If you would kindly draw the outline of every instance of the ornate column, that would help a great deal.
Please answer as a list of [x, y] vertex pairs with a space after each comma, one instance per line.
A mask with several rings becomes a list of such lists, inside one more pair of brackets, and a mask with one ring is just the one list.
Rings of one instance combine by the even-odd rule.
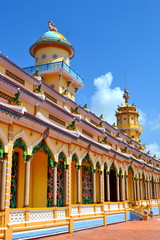
[[147, 184], [147, 180], [145, 180], [145, 193], [146, 201], [148, 198], [148, 191]]
[[144, 199], [143, 188], [142, 182], [142, 178], [140, 178], [140, 200], [143, 200]]
[[30, 164], [32, 157], [31, 155], [27, 155], [25, 163], [25, 182], [24, 197], [24, 207], [29, 207], [29, 196], [30, 190], [29, 192], [30, 186]]
[[139, 183], [139, 179], [140, 178], [136, 179], [137, 191], [137, 200], [140, 200], [140, 190]]
[[120, 189], [121, 201], [125, 201], [125, 192], [124, 179], [124, 175], [121, 175], [120, 178]]
[[93, 177], [93, 203], [96, 203], [96, 171], [94, 168]]
[[134, 200], [137, 200], [137, 196], [136, 185], [136, 178], [134, 176], [133, 180], [134, 184]]
[[129, 199], [128, 194], [128, 175], [126, 175], [125, 178], [125, 188], [126, 192], [125, 190], [125, 197], [127, 201]]
[[65, 198], [64, 205], [67, 206], [69, 205], [68, 198], [69, 200], [69, 194], [68, 190], [69, 192], [68, 185], [69, 171], [69, 165], [66, 165], [65, 172]]
[[53, 178], [53, 206], [57, 206], [57, 167], [58, 163], [56, 162], [54, 163]]
[[100, 189], [100, 192], [99, 190], [100, 198], [99, 196], [100, 203], [104, 202], [101, 200], [103, 199], [102, 194], [102, 186], [103, 188], [102, 180], [103, 176], [102, 175], [102, 171], [100, 171], [99, 176], [100, 180], [99, 178], [100, 182], [100, 187], [99, 185]]
[[108, 171], [106, 174], [106, 189], [107, 197], [107, 201], [110, 201], [110, 174]]
[[153, 195], [152, 186], [152, 179], [150, 182], [150, 198], [153, 199]]
[[6, 169], [7, 163], [8, 153], [4, 153], [4, 159], [2, 159], [2, 163], [0, 164], [2, 164], [2, 168], [1, 181], [1, 193], [0, 206], [0, 210], [4, 210], [5, 208], [5, 195], [6, 179]]
[[81, 167], [79, 164], [77, 171], [77, 204], [81, 204]]
[[116, 188], [117, 192], [116, 193], [117, 197], [117, 201], [120, 201], [119, 186], [119, 175], [117, 173], [116, 177], [116, 181], [117, 179], [116, 184], [117, 185]]
[[155, 185], [156, 187], [155, 186], [156, 192], [156, 200], [158, 197], [158, 193], [157, 184], [157, 180]]
[[149, 179], [147, 183], [148, 193], [148, 199], [150, 199], [150, 184], [148, 183], [150, 183]]

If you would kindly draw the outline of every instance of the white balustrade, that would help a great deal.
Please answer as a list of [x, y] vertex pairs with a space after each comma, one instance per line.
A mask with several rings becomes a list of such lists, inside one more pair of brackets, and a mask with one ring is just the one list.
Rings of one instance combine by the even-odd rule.
[[33, 210], [29, 211], [29, 220], [30, 222], [39, 221], [53, 220], [53, 210], [49, 210], [45, 209], [46, 210]]
[[23, 223], [25, 220], [25, 216], [24, 211], [20, 211], [16, 210], [18, 211], [11, 211], [10, 214], [9, 222], [12, 223]]
[[57, 209], [57, 217], [58, 219], [62, 219], [66, 218], [66, 209]]
[[94, 214], [94, 206], [81, 206], [81, 214]]
[[96, 206], [96, 213], [101, 213], [102, 211], [101, 210], [101, 206]]
[[119, 208], [118, 207], [118, 203], [110, 203], [110, 210], [118, 210]]
[[107, 203], [104, 204], [104, 209], [105, 211], [109, 210], [109, 204]]
[[78, 214], [78, 207], [72, 207], [71, 210], [71, 216], [79, 215]]
[[124, 207], [123, 203], [120, 203], [119, 205], [119, 209], [124, 209]]

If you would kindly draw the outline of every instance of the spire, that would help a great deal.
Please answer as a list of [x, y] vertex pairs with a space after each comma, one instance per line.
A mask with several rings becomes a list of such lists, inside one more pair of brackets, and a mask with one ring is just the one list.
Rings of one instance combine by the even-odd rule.
[[128, 104], [128, 99], [130, 98], [129, 93], [127, 89], [124, 90], [123, 98], [125, 99], [125, 103]]

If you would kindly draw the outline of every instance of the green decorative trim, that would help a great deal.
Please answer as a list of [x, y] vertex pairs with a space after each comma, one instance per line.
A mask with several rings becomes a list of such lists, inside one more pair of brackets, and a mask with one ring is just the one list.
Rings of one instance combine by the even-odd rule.
[[32, 154], [34, 154], [38, 152], [38, 150], [43, 149], [43, 150], [48, 157], [48, 178], [47, 195], [47, 207], [52, 207], [53, 203], [53, 195], [52, 191], [53, 185], [52, 187], [53, 183], [53, 174], [54, 164], [54, 160], [53, 160], [54, 158], [51, 151], [47, 145], [44, 139], [40, 142], [40, 143], [33, 148]]
[[73, 130], [76, 130], [76, 119], [74, 119], [67, 127], [67, 129], [75, 131]]
[[92, 162], [88, 153], [87, 154], [84, 158], [83, 157], [82, 164], [85, 160], [89, 160], [88, 161], [90, 164], [92, 168], [93, 166]]
[[26, 145], [22, 139], [23, 138], [18, 138], [14, 143], [14, 144], [13, 148], [18, 147], [22, 149], [23, 151], [23, 156], [25, 161], [26, 161], [27, 155], [27, 149]]
[[4, 158], [4, 150], [3, 147], [4, 149], [3, 143], [0, 139], [0, 159], [1, 157], [3, 162]]
[[76, 169], [78, 169], [78, 158], [76, 154], [74, 153], [72, 156], [72, 161], [76, 161], [75, 162]]

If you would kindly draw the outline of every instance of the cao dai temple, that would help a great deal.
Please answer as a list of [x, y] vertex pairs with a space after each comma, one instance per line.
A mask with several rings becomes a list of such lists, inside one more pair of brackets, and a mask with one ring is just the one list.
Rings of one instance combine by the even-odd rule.
[[75, 95], [78, 90], [83, 87], [83, 80], [70, 66], [70, 61], [74, 56], [75, 52], [72, 46], [63, 35], [59, 33], [55, 26], [49, 21], [48, 31], [43, 34], [29, 49], [30, 53], [35, 59], [35, 65], [22, 69], [0, 53], [0, 239], [6, 240], [15, 239], [26, 239], [66, 232], [71, 232], [83, 229], [136, 219], [142, 219], [146, 220], [159, 214], [160, 208], [160, 162], [156, 157], [145, 151], [145, 147], [140, 141], [140, 136], [142, 129], [138, 122], [139, 114], [135, 105], [129, 104], [129, 92], [125, 89], [123, 97], [125, 102], [119, 106], [116, 112], [117, 123], [114, 127], [103, 119], [103, 114], [99, 117], [94, 114], [86, 106], [78, 106], [75, 101]]

